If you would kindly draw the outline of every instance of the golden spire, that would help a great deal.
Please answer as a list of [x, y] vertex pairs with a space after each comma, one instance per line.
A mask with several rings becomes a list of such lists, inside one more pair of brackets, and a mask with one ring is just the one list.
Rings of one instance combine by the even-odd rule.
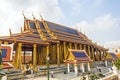
[[23, 31], [22, 26], [21, 28], [21, 34]]
[[10, 37], [12, 34], [12, 32], [10, 28], [9, 31]]
[[25, 14], [24, 16], [24, 11], [22, 11], [22, 14], [24, 17], [25, 20], [26, 18]]
[[92, 42], [92, 39], [90, 39], [90, 42]]
[[40, 16], [42, 21], [43, 19], [40, 11]]
[[35, 21], [35, 16], [33, 15], [33, 11], [32, 13], [33, 18]]
[[94, 43], [97, 45], [97, 42]]

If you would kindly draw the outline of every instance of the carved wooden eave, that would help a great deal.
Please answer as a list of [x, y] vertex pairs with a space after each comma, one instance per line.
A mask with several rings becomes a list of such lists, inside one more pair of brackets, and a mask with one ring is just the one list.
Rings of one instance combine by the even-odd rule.
[[[49, 44], [48, 42], [45, 42], [39, 38], [34, 38], [35, 36], [33, 36], [33, 38], [31, 37], [30, 38], [29, 37], [27, 38], [26, 36], [28, 35], [31, 35], [30, 29], [29, 31], [23, 32], [23, 33], [13, 34], [11, 36], [6, 36], [6, 37], [0, 37], [0, 39], [1, 41], [8, 41], [8, 42], [22, 42], [22, 43], [27, 43], [27, 44], [30, 43], [30, 44], [41, 44], [41, 45], [48, 45]], [[29, 38], [29, 39], [28, 38]]]
[[42, 17], [41, 15], [41, 20], [44, 26], [44, 27], [49, 35], [50, 35], [50, 37], [56, 40], [57, 38], [57, 37], [51, 30], [48, 26], [47, 22], [42, 18]]

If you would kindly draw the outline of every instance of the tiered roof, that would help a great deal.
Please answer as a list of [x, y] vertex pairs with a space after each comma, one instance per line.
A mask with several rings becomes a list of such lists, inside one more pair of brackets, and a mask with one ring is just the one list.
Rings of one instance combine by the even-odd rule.
[[118, 58], [116, 54], [112, 52], [108, 52], [105, 58], [103, 59], [106, 60], [117, 60]]
[[27, 43], [30, 44], [30, 43], [33, 44], [33, 43], [46, 45], [50, 43], [59, 43], [61, 41], [76, 43], [86, 44], [94, 47], [99, 49], [100, 50], [108, 50], [102, 47], [97, 45], [90, 40], [88, 38], [85, 34], [83, 34], [75, 29], [70, 28], [65, 26], [50, 22], [42, 19], [40, 22], [40, 20], [36, 20], [34, 17], [34, 20], [30, 20], [25, 18], [24, 21], [24, 31], [22, 33], [16, 34], [12, 34], [11, 36], [5, 37], [0, 37], [0, 40], [15, 42], [23, 42], [27, 44]]

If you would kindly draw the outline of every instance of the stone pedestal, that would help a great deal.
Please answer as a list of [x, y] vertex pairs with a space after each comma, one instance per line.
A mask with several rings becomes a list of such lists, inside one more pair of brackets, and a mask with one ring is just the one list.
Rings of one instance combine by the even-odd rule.
[[105, 65], [107, 68], [108, 64], [107, 60], [105, 60], [105, 61]]
[[74, 64], [74, 70], [77, 75], [78, 73], [78, 68], [77, 64]]
[[88, 71], [90, 71], [90, 63], [89, 62], [87, 63], [88, 67]]
[[68, 62], [67, 65], [68, 72], [70, 72], [70, 64]]
[[82, 72], [85, 72], [84, 63], [81, 63], [81, 66]]

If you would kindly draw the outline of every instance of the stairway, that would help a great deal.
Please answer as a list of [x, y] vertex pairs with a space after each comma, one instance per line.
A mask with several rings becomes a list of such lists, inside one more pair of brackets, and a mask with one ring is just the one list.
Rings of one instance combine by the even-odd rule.
[[[52, 73], [56, 73], [65, 72], [67, 70], [66, 66], [59, 66], [61, 67], [55, 66], [50, 66], [49, 69], [50, 75]], [[47, 73], [47, 67], [38, 67], [38, 69], [37, 76], [46, 75]]]

